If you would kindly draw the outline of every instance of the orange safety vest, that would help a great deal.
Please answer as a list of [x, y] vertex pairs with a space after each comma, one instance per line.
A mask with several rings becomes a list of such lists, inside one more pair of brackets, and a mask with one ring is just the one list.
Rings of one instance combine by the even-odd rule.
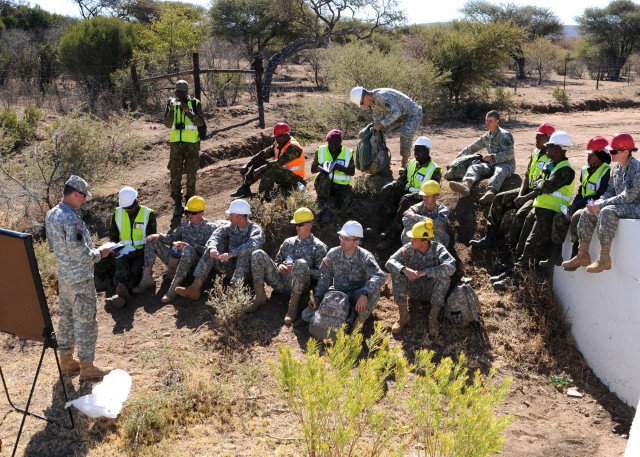
[[285, 164], [280, 168], [286, 169], [292, 172], [300, 177], [304, 179], [305, 175], [304, 164], [305, 166], [304, 158], [303, 149], [301, 145], [291, 136], [289, 143], [288, 141], [282, 149], [283, 150], [278, 150], [278, 143], [274, 142], [275, 159], [277, 160], [281, 154], [283, 154], [288, 148], [292, 144], [300, 148], [302, 152], [300, 156]]

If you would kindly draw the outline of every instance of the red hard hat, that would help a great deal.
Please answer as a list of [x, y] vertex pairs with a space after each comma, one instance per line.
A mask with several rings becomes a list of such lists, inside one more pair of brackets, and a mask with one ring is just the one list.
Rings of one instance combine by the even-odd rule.
[[538, 128], [536, 132], [536, 134], [542, 134], [547, 135], [549, 136], [555, 132], [555, 129], [552, 124], [548, 123], [542, 123]]
[[607, 140], [602, 136], [598, 135], [593, 137], [588, 141], [586, 148], [587, 151], [592, 151], [605, 150], [609, 144]]
[[613, 135], [611, 139], [610, 144], [607, 148], [607, 150], [622, 150], [637, 151], [633, 137], [629, 134], [625, 132], [621, 132]]
[[281, 122], [274, 125], [273, 137], [276, 137], [286, 133], [292, 132], [288, 124], [283, 122]]

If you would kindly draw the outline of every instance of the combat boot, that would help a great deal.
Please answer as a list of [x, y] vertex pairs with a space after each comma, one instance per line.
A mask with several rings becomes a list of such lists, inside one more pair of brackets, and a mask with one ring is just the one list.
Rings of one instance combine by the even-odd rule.
[[402, 332], [405, 326], [409, 323], [410, 319], [409, 309], [407, 300], [405, 300], [401, 303], [398, 303], [399, 315], [399, 319], [393, 325], [391, 330], [393, 334], [398, 334]]
[[466, 197], [470, 195], [471, 188], [471, 184], [467, 181], [455, 182], [457, 181], [450, 181], [449, 184], [450, 189], [464, 197]]
[[126, 301], [127, 301], [132, 298], [131, 297], [131, 296], [128, 289], [126, 285], [125, 285], [121, 283], [116, 285], [116, 294], [121, 297]]
[[178, 217], [182, 215], [184, 211], [184, 207], [182, 204], [181, 199], [178, 199], [174, 201], [174, 206], [173, 217]]
[[301, 295], [292, 293], [291, 295], [287, 313], [284, 319], [284, 325], [291, 325], [295, 319], [297, 315], [298, 311], [299, 303]]
[[246, 309], [247, 313], [253, 312], [263, 305], [267, 303], [266, 291], [265, 293], [264, 283], [254, 283], [254, 288], [255, 294], [254, 298]]
[[175, 276], [170, 286], [164, 295], [161, 299], [161, 303], [166, 304], [171, 303], [176, 297], [176, 288], [181, 284], [184, 279], [184, 276]]
[[439, 330], [438, 316], [441, 308], [432, 304], [431, 309], [428, 320], [429, 330], [429, 336], [433, 338], [437, 337]]
[[122, 297], [117, 294], [105, 299], [105, 303], [107, 304], [111, 304], [113, 306], [117, 308], [121, 308], [125, 306], [126, 302], [125, 298]]
[[562, 253], [561, 255], [562, 246], [557, 244], [552, 244], [551, 249], [551, 254], [547, 260], [543, 260], [539, 262], [539, 266], [547, 268], [551, 268], [554, 266], [560, 266], [563, 262]]
[[176, 271], [180, 261], [180, 257], [176, 257], [170, 256], [168, 262], [168, 268], [166, 274], [166, 279], [171, 280], [173, 280], [175, 276]]
[[472, 240], [469, 242], [470, 246], [479, 248], [480, 249], [492, 249], [495, 245], [495, 239], [496, 235], [495, 230], [490, 224], [487, 228], [486, 233], [484, 237], [478, 240]]
[[94, 365], [93, 361], [89, 362], [80, 362], [80, 376], [79, 380], [81, 381], [99, 378], [102, 378], [111, 372], [114, 369], [111, 367], [102, 367]]
[[562, 268], [568, 271], [572, 271], [576, 270], [579, 266], [588, 266], [592, 263], [588, 252], [589, 246], [588, 242], [581, 241], [579, 244], [578, 251], [577, 255], [572, 258], [568, 261], [562, 262]]
[[610, 255], [611, 244], [601, 244], [599, 256], [595, 262], [591, 264], [586, 267], [586, 271], [592, 273], [597, 273], [601, 272], [605, 270], [610, 270], [612, 265]]
[[80, 370], [80, 363], [74, 359], [72, 354], [60, 353], [60, 367], [63, 375], [70, 375], [76, 373]]
[[486, 205], [490, 204], [494, 201], [496, 194], [496, 192], [492, 189], [487, 189], [483, 196], [478, 200], [480, 204]]
[[142, 277], [138, 286], [134, 287], [132, 291], [135, 294], [139, 294], [149, 288], [154, 287], [156, 283], [152, 275], [152, 267], [145, 267], [143, 271]]
[[506, 279], [510, 277], [513, 273], [514, 272], [510, 269], [504, 271], [498, 275], [490, 277], [490, 281], [492, 284]]
[[188, 288], [182, 287], [176, 287], [175, 291], [177, 295], [187, 298], [191, 300], [198, 300], [201, 294], [201, 290], [204, 283], [204, 278], [199, 277], [195, 277], [193, 282]]
[[234, 193], [230, 194], [230, 197], [237, 198], [248, 197], [252, 195], [252, 193], [249, 185], [245, 184], [242, 184]]

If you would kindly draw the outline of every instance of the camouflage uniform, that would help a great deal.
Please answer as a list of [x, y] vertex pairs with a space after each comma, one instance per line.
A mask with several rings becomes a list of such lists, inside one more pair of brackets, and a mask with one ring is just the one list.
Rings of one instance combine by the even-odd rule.
[[315, 296], [319, 304], [331, 284], [333, 290], [344, 292], [349, 298], [350, 304], [354, 307], [360, 296], [366, 293], [368, 297], [366, 310], [358, 314], [365, 321], [372, 313], [380, 297], [380, 290], [386, 279], [384, 273], [380, 268], [372, 254], [359, 246], [353, 257], [347, 257], [339, 246], [329, 250], [320, 270], [321, 276], [316, 289]]
[[172, 244], [178, 240], [189, 244], [181, 251], [180, 260], [175, 275], [181, 277], [186, 277], [196, 265], [203, 254], [205, 250], [205, 245], [214, 231], [218, 228], [231, 224], [226, 220], [220, 220], [211, 222], [204, 218], [201, 223], [197, 225], [193, 224], [188, 220], [183, 221], [171, 234], [161, 234], [158, 240], [146, 243], [144, 257], [144, 268], [152, 268], [157, 255], [165, 265], [168, 265], [169, 259], [172, 255]]
[[433, 219], [434, 236], [434, 240], [447, 247], [450, 242], [450, 238], [447, 232], [447, 224], [450, 213], [450, 209], [438, 200], [433, 211], [428, 211], [422, 202], [409, 208], [415, 215], [403, 216], [402, 223], [404, 228], [401, 239], [404, 244], [410, 241], [406, 234], [408, 230], [412, 229], [413, 225], [427, 218]]
[[504, 214], [511, 209], [516, 209], [515, 215], [510, 224], [507, 241], [511, 247], [516, 247], [527, 216], [531, 211], [533, 207], [533, 199], [526, 201], [523, 205], [518, 208], [513, 201], [520, 195], [520, 189], [514, 189], [512, 190], [498, 193], [492, 203], [487, 216], [487, 226], [497, 230], [499, 229]]
[[[266, 283], [272, 287], [278, 292], [285, 293], [302, 294], [310, 285], [311, 278], [319, 279], [321, 263], [327, 252], [327, 245], [312, 235], [304, 240], [300, 240], [297, 236], [288, 238], [284, 241], [279, 250], [274, 261], [262, 250], [255, 250], [251, 256], [251, 269], [254, 283]], [[278, 270], [278, 265], [283, 264], [289, 256], [294, 262], [292, 271], [286, 275], [282, 275]]]
[[[244, 184], [250, 186], [260, 180], [258, 192], [264, 193], [272, 189], [276, 183], [281, 187], [288, 188], [294, 188], [298, 182], [304, 182], [304, 179], [291, 171], [282, 167], [293, 160], [303, 155], [303, 150], [295, 144], [291, 144], [276, 160], [266, 160], [275, 158], [276, 150], [276, 146], [272, 145], [262, 150], [253, 156], [247, 164], [248, 171], [244, 176]], [[264, 165], [268, 166], [262, 175], [256, 179], [253, 175], [254, 170]], [[295, 140], [292, 136], [290, 140]]]
[[[337, 206], [341, 206], [348, 202], [352, 195], [353, 194], [351, 185], [336, 184], [332, 181], [331, 174], [320, 172], [316, 174], [314, 181], [314, 187], [316, 191], [317, 200], [323, 207], [330, 201], [332, 197], [334, 198]], [[314, 158], [311, 167], [312, 172], [320, 165], [318, 156], [320, 147], [315, 152]], [[355, 173], [355, 151], [353, 151], [347, 168]]]
[[492, 189], [495, 193], [499, 192], [505, 180], [511, 176], [515, 171], [516, 166], [514, 152], [514, 141], [511, 133], [499, 126], [495, 132], [488, 131], [475, 142], [461, 151], [457, 156], [471, 155], [481, 150], [487, 148], [488, 154], [494, 156], [490, 162], [483, 162], [471, 165], [464, 176], [463, 181], [468, 181], [472, 184], [485, 177], [491, 177], [487, 185], [487, 189]]
[[[385, 266], [391, 272], [394, 297], [395, 303], [406, 303], [408, 297], [423, 300], [429, 299], [432, 305], [439, 307], [444, 307], [446, 294], [450, 285], [450, 278], [456, 270], [456, 262], [444, 246], [436, 241], [432, 241], [428, 251], [424, 253], [412, 248], [410, 242], [404, 245], [390, 257]], [[402, 272], [405, 267], [420, 271], [425, 271], [428, 275], [411, 282]]]
[[388, 132], [389, 127], [397, 121], [402, 122], [400, 130], [400, 156], [407, 159], [411, 158], [413, 138], [422, 120], [422, 107], [414, 102], [413, 100], [404, 94], [394, 89], [388, 88], [380, 88], [372, 90], [374, 103], [371, 107], [374, 122], [380, 122], [383, 126], [384, 133]]
[[[262, 228], [256, 223], [249, 221], [243, 229], [231, 224], [217, 228], [207, 242], [205, 250], [194, 271], [194, 277], [207, 278], [212, 269], [226, 277], [231, 277], [231, 284], [235, 284], [241, 281], [246, 281], [251, 271], [251, 253], [261, 247], [264, 242], [264, 234]], [[210, 250], [215, 250], [221, 253], [229, 253], [235, 256], [226, 262], [210, 258]]]
[[578, 235], [581, 242], [590, 242], [594, 231], [598, 227], [598, 237], [601, 244], [611, 244], [620, 218], [640, 219], [640, 162], [635, 157], [631, 156], [626, 166], [622, 167], [619, 163], [612, 164], [613, 171], [606, 192], [594, 203], [600, 207], [598, 215], [592, 215], [587, 211], [583, 211], [578, 224]]
[[93, 277], [94, 265], [102, 258], [99, 249], [92, 249], [92, 241], [91, 234], [80, 216], [79, 211], [64, 203], [60, 203], [47, 213], [45, 221], [47, 241], [50, 250], [54, 252], [58, 265], [59, 297], [60, 316], [56, 336], [61, 354], [71, 354], [75, 345], [77, 345], [79, 362], [92, 362], [94, 358], [98, 327], [96, 316], [97, 296]]
[[[170, 181], [171, 197], [176, 203], [181, 202], [182, 190], [182, 175], [187, 174], [185, 201], [196, 194], [196, 178], [199, 162], [200, 140], [193, 143], [179, 141], [175, 142], [170, 142], [170, 152], [169, 161], [167, 167], [170, 172]], [[195, 126], [200, 127], [204, 125], [204, 116], [201, 103], [195, 103], [198, 99], [186, 97], [195, 104], [194, 114], [185, 114]], [[168, 104], [165, 110], [164, 117], [164, 123], [167, 128], [173, 127], [174, 116], [173, 111], [169, 109], [170, 105]]]

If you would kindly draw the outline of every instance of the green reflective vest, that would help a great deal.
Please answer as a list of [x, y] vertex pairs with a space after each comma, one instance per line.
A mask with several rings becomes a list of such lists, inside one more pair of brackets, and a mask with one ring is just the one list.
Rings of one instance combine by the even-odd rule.
[[[332, 156], [327, 145], [323, 145], [318, 148], [318, 162], [320, 166], [326, 162], [334, 162], [345, 167], [348, 167], [352, 157], [352, 151], [349, 147], [342, 146], [341, 152], [335, 160]], [[348, 175], [341, 171], [336, 170], [332, 170], [330, 174], [331, 180], [333, 183], [343, 185], [350, 185], [353, 176]]]
[[[549, 209], [559, 213], [561, 209], [560, 206], [563, 205], [568, 206], [572, 200], [575, 177], [570, 184], [564, 186], [550, 194], [542, 194], [537, 196], [534, 201], [533, 206], [536, 207]], [[550, 177], [558, 170], [564, 167], [571, 167], [569, 161], [565, 159], [554, 167], [549, 176]]]
[[439, 168], [435, 162], [431, 159], [428, 165], [418, 168], [418, 164], [417, 160], [413, 159], [407, 163], [406, 169], [407, 183], [405, 189], [413, 193], [418, 193], [423, 183], [430, 180], [435, 170]]
[[154, 210], [141, 205], [132, 227], [128, 213], [121, 207], [117, 207], [115, 210], [115, 221], [119, 231], [120, 242], [125, 245], [132, 245], [136, 249], [141, 249], [144, 247], [146, 235], [146, 230], [149, 220], [149, 216]]
[[[193, 124], [180, 107], [174, 107], [174, 115], [173, 124], [170, 131], [170, 142], [178, 142], [195, 143], [201, 140], [200, 139], [197, 126]], [[195, 105], [199, 104], [198, 99], [188, 99], [188, 107], [191, 112], [195, 113]], [[183, 124], [184, 128], [180, 129], [176, 128], [178, 124]]]
[[546, 154], [540, 155], [540, 150], [536, 148], [532, 153], [530, 167], [527, 174], [528, 178], [529, 185], [529, 189], [532, 189], [536, 180], [542, 171], [545, 165], [549, 159]]
[[599, 188], [602, 176], [611, 168], [610, 165], [611, 164], [603, 163], [587, 178], [587, 176], [589, 167], [586, 165], [582, 168], [581, 179], [581, 193], [582, 197], [587, 197], [595, 195]]

